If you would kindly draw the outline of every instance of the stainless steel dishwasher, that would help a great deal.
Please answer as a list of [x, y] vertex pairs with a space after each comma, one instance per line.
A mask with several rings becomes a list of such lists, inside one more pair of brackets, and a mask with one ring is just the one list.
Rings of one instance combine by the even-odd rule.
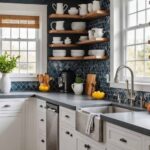
[[47, 108], [46, 115], [47, 124], [46, 126], [47, 130], [46, 128], [47, 132], [46, 130], [47, 138], [47, 150], [58, 150], [59, 148], [59, 107], [56, 105], [52, 105], [54, 104], [47, 103], [47, 107], [45, 108]]

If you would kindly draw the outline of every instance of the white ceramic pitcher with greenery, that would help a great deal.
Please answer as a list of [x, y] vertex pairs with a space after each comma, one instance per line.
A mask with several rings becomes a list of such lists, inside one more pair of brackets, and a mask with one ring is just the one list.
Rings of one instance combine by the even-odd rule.
[[0, 72], [2, 73], [2, 77], [0, 81], [0, 86], [1, 92], [5, 93], [9, 93], [11, 89], [11, 85], [10, 72], [12, 72], [12, 71], [16, 66], [17, 61], [19, 58], [19, 56], [10, 56], [10, 55], [6, 53], [2, 55], [0, 55]]

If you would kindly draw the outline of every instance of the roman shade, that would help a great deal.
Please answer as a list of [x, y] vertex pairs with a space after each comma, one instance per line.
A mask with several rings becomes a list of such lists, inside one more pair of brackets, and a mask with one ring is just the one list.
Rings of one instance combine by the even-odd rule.
[[39, 16], [29, 16], [13, 15], [0, 15], [0, 27], [11, 28], [39, 28]]

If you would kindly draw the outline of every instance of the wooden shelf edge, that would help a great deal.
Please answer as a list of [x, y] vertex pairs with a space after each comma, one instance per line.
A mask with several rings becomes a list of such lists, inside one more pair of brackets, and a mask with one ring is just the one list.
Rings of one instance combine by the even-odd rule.
[[61, 60], [59, 61], [64, 60], [106, 60], [110, 57], [106, 56], [102, 57], [96, 56], [85, 56], [83, 57], [49, 57], [49, 60]]
[[88, 32], [83, 30], [49, 30], [49, 34], [88, 34]]
[[79, 42], [76, 44], [83, 45], [87, 44], [88, 46], [88, 44], [101, 43], [109, 42], [109, 38], [98, 38], [91, 40], [87, 40]]
[[49, 44], [49, 47], [54, 48], [67, 48], [78, 47], [80, 45], [74, 44]]

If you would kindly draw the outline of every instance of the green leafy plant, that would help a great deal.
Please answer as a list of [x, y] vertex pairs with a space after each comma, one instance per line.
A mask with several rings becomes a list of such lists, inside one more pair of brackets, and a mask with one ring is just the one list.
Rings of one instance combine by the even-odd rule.
[[75, 81], [75, 83], [83, 83], [83, 79], [79, 76], [76, 76]]
[[20, 57], [21, 56], [11, 56], [7, 53], [2, 54], [4, 55], [0, 55], [0, 72], [3, 73], [8, 73], [12, 72], [12, 70], [16, 67], [17, 61]]

